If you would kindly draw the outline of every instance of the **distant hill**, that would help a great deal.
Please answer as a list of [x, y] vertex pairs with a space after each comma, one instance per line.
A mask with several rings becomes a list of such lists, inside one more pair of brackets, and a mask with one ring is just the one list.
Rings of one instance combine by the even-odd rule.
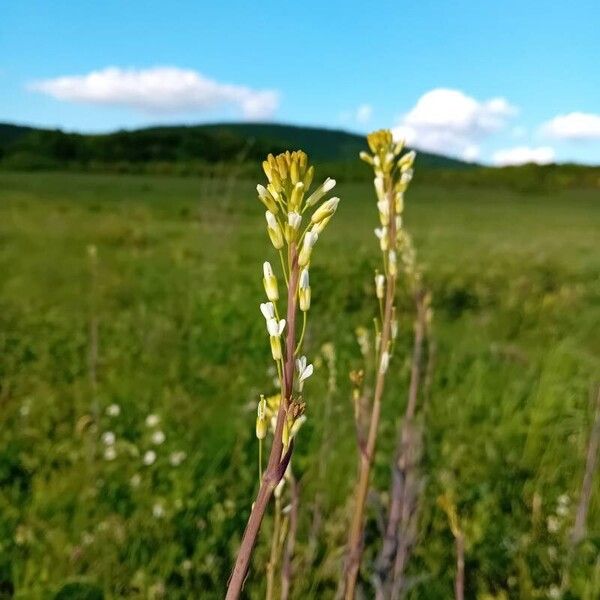
[[[79, 134], [0, 123], [0, 159], [9, 164], [26, 166], [29, 161], [32, 167], [55, 164], [79, 165], [84, 166], [94, 162], [107, 163], [127, 163], [201, 161], [209, 163], [238, 160], [255, 161], [261, 159], [269, 152], [277, 152], [287, 149], [304, 149], [316, 162], [343, 163], [356, 160], [360, 151], [367, 147], [363, 136], [338, 130], [265, 123], [228, 123], [222, 124], [153, 127], [103, 134]], [[417, 165], [426, 168], [461, 169], [473, 166], [460, 160], [420, 151]]]

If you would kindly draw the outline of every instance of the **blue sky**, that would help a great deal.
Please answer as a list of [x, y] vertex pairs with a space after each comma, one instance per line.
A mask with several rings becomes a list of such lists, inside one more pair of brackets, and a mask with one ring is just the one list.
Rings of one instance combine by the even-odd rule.
[[600, 1], [478, 1], [362, 2], [353, 1], [256, 2], [46, 1], [9, 0], [3, 5], [0, 34], [0, 120], [83, 131], [101, 131], [159, 123], [190, 123], [248, 119], [327, 126], [361, 132], [380, 127], [392, 127], [417, 147], [497, 164], [528, 160], [600, 163]]

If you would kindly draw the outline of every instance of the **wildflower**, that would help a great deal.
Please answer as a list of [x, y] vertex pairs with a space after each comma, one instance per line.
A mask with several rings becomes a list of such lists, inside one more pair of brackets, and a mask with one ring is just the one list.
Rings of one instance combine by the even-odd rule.
[[298, 372], [298, 382], [300, 390], [301, 390], [303, 386], [303, 382], [310, 377], [313, 373], [313, 364], [307, 364], [307, 360], [306, 356], [302, 356], [296, 360], [296, 368]]
[[385, 286], [385, 275], [377, 273], [375, 277], [376, 297], [380, 300], [384, 298]]
[[256, 436], [260, 441], [266, 437], [267, 429], [267, 412], [266, 401], [264, 395], [261, 395], [261, 398], [258, 404], [257, 412], [256, 427]]
[[131, 477], [130, 481], [130, 485], [135, 488], [139, 487], [139, 486], [141, 482], [141, 478], [140, 474], [136, 473]]
[[315, 224], [319, 223], [325, 219], [331, 217], [335, 212], [339, 203], [340, 199], [337, 197], [333, 197], [321, 205], [315, 212], [311, 217], [311, 221]]
[[401, 214], [403, 212], [404, 208], [404, 196], [402, 192], [398, 191], [395, 195], [395, 210], [397, 214]]
[[121, 409], [119, 405], [113, 403], [106, 408], [106, 413], [108, 416], [115, 417], [120, 415]]
[[157, 426], [160, 421], [160, 417], [155, 414], [151, 414], [146, 417], [146, 418], [145, 422], [147, 427], [153, 427]]
[[111, 461], [115, 459], [117, 455], [116, 449], [111, 445], [106, 448], [104, 452], [104, 457], [107, 461]]
[[282, 357], [280, 337], [284, 329], [286, 323], [284, 319], [278, 321], [275, 317], [274, 306], [271, 302], [260, 304], [261, 311], [266, 321], [267, 330], [269, 334], [272, 353], [274, 361], [280, 360]]
[[377, 202], [377, 206], [380, 214], [380, 220], [382, 225], [387, 226], [389, 223], [389, 202], [385, 199], [384, 199]]
[[107, 446], [111, 446], [115, 443], [116, 437], [114, 433], [110, 431], [107, 431], [102, 434], [102, 442]]
[[285, 238], [288, 243], [296, 239], [297, 233], [301, 223], [302, 218], [300, 214], [292, 211], [293, 212], [288, 213], [288, 222], [285, 229]]
[[265, 291], [268, 299], [273, 302], [278, 300], [279, 297], [277, 280], [274, 274], [270, 262], [264, 262], [263, 267], [263, 272], [264, 276], [263, 281]]
[[554, 516], [549, 516], [547, 519], [547, 529], [549, 533], [556, 533], [559, 531], [560, 527], [560, 523], [558, 519]]
[[373, 161], [373, 157], [368, 153], [362, 150], [359, 154], [360, 159], [372, 166], [373, 166], [374, 162]]
[[161, 445], [165, 440], [166, 439], [165, 434], [160, 430], [156, 430], [152, 435], [151, 439], [153, 444], [157, 445]]
[[310, 207], [316, 204], [330, 191], [335, 187], [336, 183], [334, 179], [328, 177], [323, 184], [316, 189], [307, 199], [305, 203], [305, 207]]
[[152, 508], [152, 513], [155, 518], [162, 518], [165, 514], [165, 510], [162, 504], [160, 503], [155, 503]]
[[185, 459], [187, 455], [184, 451], [175, 451], [170, 454], [169, 459], [170, 464], [175, 467], [180, 465]]
[[416, 157], [416, 151], [412, 150], [401, 157], [398, 162], [398, 166], [402, 172], [404, 172], [412, 168], [412, 166]]
[[269, 190], [263, 186], [259, 184], [256, 188], [259, 196], [260, 201], [264, 204], [266, 208], [274, 214], [277, 214], [279, 210], [275, 199]]
[[309, 273], [308, 269], [304, 268], [300, 274], [299, 287], [299, 306], [301, 311], [305, 312], [310, 309], [311, 297], [311, 290], [309, 280]]
[[380, 241], [380, 247], [383, 252], [387, 251], [389, 247], [389, 243], [388, 228], [385, 226], [380, 228], [376, 228], [374, 231], [376, 236]]
[[384, 374], [387, 370], [389, 365], [390, 356], [388, 351], [387, 350], [382, 353], [381, 357], [380, 366], [380, 373]]
[[301, 267], [305, 267], [309, 263], [312, 249], [316, 242], [318, 238], [318, 232], [311, 230], [304, 235], [303, 245], [298, 258], [298, 262]]
[[261, 303], [260, 305], [260, 309], [266, 321], [268, 321], [275, 318], [275, 313], [274, 306], [272, 302], [269, 302], [265, 303]]
[[395, 277], [397, 274], [397, 256], [395, 251], [394, 250], [390, 250], [388, 256], [388, 264], [389, 272], [392, 277]]
[[143, 463], [147, 466], [149, 466], [155, 463], [157, 457], [156, 452], [152, 450], [147, 450], [149, 451], [146, 451], [143, 457]]
[[386, 202], [386, 196], [384, 186], [384, 180], [382, 176], [377, 176], [374, 180], [374, 185], [379, 202]]
[[278, 250], [282, 248], [284, 243], [283, 234], [280, 225], [275, 216], [271, 211], [267, 210], [265, 214], [267, 223], [267, 228], [269, 236], [274, 247]]

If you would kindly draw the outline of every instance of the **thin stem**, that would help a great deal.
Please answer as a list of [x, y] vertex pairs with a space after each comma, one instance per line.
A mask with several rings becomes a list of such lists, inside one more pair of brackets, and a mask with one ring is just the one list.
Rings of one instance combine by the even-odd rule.
[[289, 528], [282, 566], [281, 589], [281, 600], [288, 600], [291, 588], [292, 574], [292, 561], [294, 553], [296, 538], [298, 516], [299, 494], [299, 485], [292, 475], [290, 481], [291, 504], [289, 516]]
[[275, 498], [274, 517], [274, 523], [272, 535], [270, 556], [267, 568], [267, 579], [266, 600], [273, 600], [275, 570], [277, 562], [280, 532], [281, 522], [281, 499], [277, 497]]
[[390, 494], [390, 503], [386, 528], [382, 548], [377, 560], [377, 568], [378, 584], [382, 591], [377, 595], [383, 597], [383, 592], [390, 583], [392, 563], [394, 563], [394, 574], [392, 582], [392, 597], [397, 597], [401, 586], [400, 581], [402, 577], [409, 549], [409, 528], [411, 519], [414, 513], [415, 488], [417, 484], [413, 472], [415, 467], [418, 436], [413, 424], [421, 378], [423, 346], [425, 331], [425, 310], [422, 293], [417, 292], [415, 299], [417, 312], [408, 399], [404, 418], [398, 431]]
[[[353, 600], [355, 593], [355, 589], [362, 555], [363, 539], [364, 513], [370, 478], [370, 473], [376, 447], [378, 430], [381, 412], [381, 403], [385, 382], [385, 373], [381, 369], [378, 360], [375, 388], [367, 441], [365, 448], [360, 457], [358, 482], [356, 486], [354, 510], [349, 533], [348, 550], [343, 588], [346, 600]], [[380, 349], [387, 349], [390, 339], [392, 312], [394, 301], [396, 277], [388, 272]], [[389, 237], [391, 245], [395, 247], [396, 240], [395, 211], [393, 190], [388, 181], [388, 189], [387, 193], [390, 213]]]
[[259, 487], [262, 481], [262, 453], [263, 449], [262, 444], [262, 439], [258, 439], [259, 444], [258, 461], [259, 482]]
[[285, 282], [287, 287], [289, 285], [288, 282], [288, 278], [287, 271], [282, 251], [281, 252], [281, 248], [278, 253], [279, 253], [280, 260], [284, 277]]
[[276, 486], [284, 475], [293, 452], [293, 439], [288, 449], [284, 451], [282, 438], [283, 428], [292, 394], [294, 371], [294, 355], [297, 301], [296, 291], [299, 275], [296, 246], [291, 244], [289, 250], [289, 258], [291, 266], [288, 293], [286, 348], [286, 359], [283, 371], [281, 400], [278, 412], [273, 440], [267, 465], [258, 494], [244, 532], [234, 567], [229, 581], [226, 600], [237, 600], [240, 596], [248, 571], [253, 551], [264, 515], [274, 490]]
[[303, 341], [306, 328], [307, 318], [307, 312], [303, 310], [303, 320], [300, 338], [294, 352], [294, 355], [297, 355], [301, 348]]

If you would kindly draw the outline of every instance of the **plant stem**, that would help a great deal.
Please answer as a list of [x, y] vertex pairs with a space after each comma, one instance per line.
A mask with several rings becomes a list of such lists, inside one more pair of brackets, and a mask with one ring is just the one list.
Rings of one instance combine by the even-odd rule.
[[281, 499], [277, 496], [275, 499], [275, 506], [274, 523], [271, 544], [271, 549], [269, 561], [267, 567], [267, 579], [266, 600], [273, 600], [274, 582], [275, 570], [277, 562], [281, 522]]
[[272, 494], [276, 486], [284, 475], [292, 455], [293, 449], [293, 439], [288, 449], [284, 452], [282, 437], [283, 429], [293, 388], [297, 290], [299, 274], [296, 246], [292, 243], [289, 248], [290, 274], [288, 288], [287, 324], [286, 347], [286, 359], [284, 367], [281, 401], [277, 417], [273, 441], [266, 470], [248, 521], [228, 586], [226, 600], [237, 600], [240, 596], [248, 571], [251, 558], [263, 518]]
[[[365, 505], [369, 486], [370, 473], [376, 446], [381, 410], [381, 401], [384, 389], [385, 379], [385, 373], [380, 368], [380, 359], [377, 363], [377, 371], [374, 395], [368, 434], [366, 445], [360, 456], [358, 481], [356, 486], [354, 510], [350, 528], [344, 581], [343, 586], [343, 594], [346, 600], [350, 600], [354, 598], [356, 583], [361, 562]], [[387, 349], [390, 338], [392, 311], [394, 302], [396, 278], [388, 272], [379, 356]], [[392, 189], [388, 189], [387, 194], [388, 198], [390, 219], [389, 226], [389, 238], [391, 247], [396, 248], [396, 230], [394, 214], [394, 195]]]
[[600, 386], [597, 393], [594, 420], [588, 444], [586, 463], [583, 482], [574, 526], [571, 534], [572, 544], [575, 545], [579, 543], [585, 535], [587, 515], [591, 498], [593, 480], [597, 465], [598, 456], [598, 452], [600, 444]]
[[290, 479], [291, 503], [289, 529], [283, 561], [282, 567], [281, 590], [281, 600], [288, 600], [291, 588], [292, 574], [292, 562], [295, 546], [298, 516], [299, 494], [299, 485], [293, 476]]
[[465, 560], [464, 555], [465, 547], [464, 534], [459, 531], [455, 538], [456, 554], [456, 567], [457, 569], [455, 581], [455, 600], [464, 600], [464, 590], [465, 568]]
[[[423, 344], [425, 335], [426, 320], [425, 309], [423, 302], [423, 294], [420, 290], [415, 293], [415, 301], [417, 312], [412, 358], [408, 399], [404, 417], [398, 432], [390, 493], [390, 503], [386, 528], [382, 547], [377, 560], [378, 592], [377, 596], [382, 598], [391, 578], [392, 563], [395, 563], [393, 582], [393, 588], [399, 589], [398, 583], [405, 565], [408, 547], [407, 538], [409, 522], [414, 510], [413, 495], [414, 480], [409, 482], [409, 472], [413, 467], [418, 434], [414, 429], [414, 418], [418, 398], [422, 367]], [[398, 560], [394, 560], [398, 552]], [[399, 594], [397, 590], [392, 596]]]

